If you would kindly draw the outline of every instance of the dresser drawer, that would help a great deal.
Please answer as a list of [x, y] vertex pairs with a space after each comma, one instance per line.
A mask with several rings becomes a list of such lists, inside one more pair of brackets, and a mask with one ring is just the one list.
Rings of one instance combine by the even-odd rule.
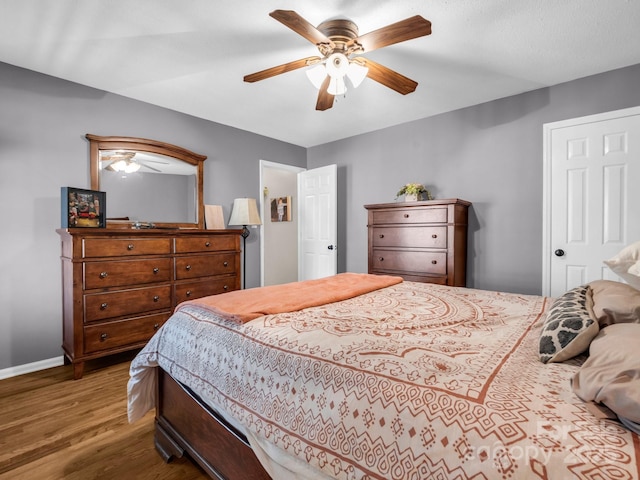
[[225, 254], [200, 255], [177, 257], [175, 260], [175, 274], [177, 280], [202, 277], [215, 275], [230, 274], [235, 274], [235, 263], [236, 255], [232, 253]]
[[83, 258], [126, 256], [160, 254], [171, 254], [171, 238], [146, 239], [140, 238], [112, 239], [108, 238], [85, 238], [83, 241]]
[[237, 235], [213, 235], [209, 237], [204, 236], [182, 237], [175, 238], [175, 247], [176, 253], [192, 253], [210, 251], [235, 250], [237, 243]]
[[425, 208], [416, 207], [412, 208], [400, 209], [378, 210], [371, 211], [372, 219], [372, 224], [376, 225], [381, 224], [398, 224], [447, 223], [448, 211], [447, 207], [432, 208]]
[[97, 325], [93, 325], [84, 327], [84, 347], [85, 353], [89, 353], [112, 349], [120, 347], [129, 347], [146, 343], [163, 324], [170, 317], [171, 313], [165, 313], [110, 322]]
[[142, 313], [148, 311], [167, 309], [172, 308], [171, 293], [171, 286], [169, 285], [151, 287], [117, 291], [113, 292], [85, 295], [85, 323], [88, 323], [109, 318]]
[[374, 249], [372, 259], [372, 267], [376, 270], [414, 272], [437, 275], [446, 275], [447, 271], [447, 256], [446, 252], [405, 251]]
[[447, 249], [447, 226], [441, 226], [417, 227], [407, 226], [401, 227], [372, 227], [372, 242], [374, 247], [417, 247]]
[[219, 277], [202, 281], [177, 284], [175, 286], [175, 298], [176, 304], [186, 301], [207, 296], [219, 294], [235, 290], [236, 288], [237, 277], [233, 276], [227, 277]]
[[116, 261], [90, 262], [84, 262], [84, 281], [85, 289], [91, 289], [144, 284], [171, 281], [172, 276], [172, 263], [170, 258], [159, 258], [157, 259], [131, 260]]

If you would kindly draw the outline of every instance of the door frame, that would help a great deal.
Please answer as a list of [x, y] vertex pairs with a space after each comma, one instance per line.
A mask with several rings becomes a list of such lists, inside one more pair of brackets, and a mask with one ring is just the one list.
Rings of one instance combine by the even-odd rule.
[[543, 124], [543, 193], [542, 198], [543, 202], [542, 249], [542, 296], [549, 296], [551, 289], [551, 266], [553, 245], [551, 245], [552, 238], [551, 219], [551, 170], [552, 149], [551, 138], [552, 132], [557, 129], [625, 117], [629, 116], [640, 115], [640, 106], [612, 111]]

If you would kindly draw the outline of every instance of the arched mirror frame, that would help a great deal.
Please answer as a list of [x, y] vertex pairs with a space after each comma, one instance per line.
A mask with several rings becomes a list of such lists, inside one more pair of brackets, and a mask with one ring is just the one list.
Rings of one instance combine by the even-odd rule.
[[[167, 228], [204, 228], [203, 172], [203, 164], [207, 157], [168, 143], [136, 137], [102, 136], [85, 134], [90, 143], [90, 166], [91, 190], [100, 190], [100, 150], [124, 150], [149, 152], [169, 156], [195, 166], [197, 173], [196, 184], [197, 192], [197, 223], [180, 223], [152, 222], [157, 226]], [[107, 220], [107, 228], [131, 228], [130, 222], [116, 222]]]

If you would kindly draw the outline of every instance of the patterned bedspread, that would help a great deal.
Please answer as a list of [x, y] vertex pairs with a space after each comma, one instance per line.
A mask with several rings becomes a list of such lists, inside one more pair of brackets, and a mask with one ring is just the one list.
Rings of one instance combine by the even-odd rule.
[[540, 324], [548, 298], [406, 282], [352, 299], [292, 313], [263, 316], [242, 326], [217, 318], [212, 312], [193, 304], [180, 308], [133, 361], [129, 389], [129, 416], [133, 422], [153, 406], [153, 367], [159, 365], [179, 381], [190, 387], [212, 406], [230, 416], [247, 431], [336, 479], [439, 479], [597, 478], [640, 479], [640, 439], [613, 420], [597, 420], [571, 391], [570, 380], [582, 359], [556, 364], [541, 364], [537, 354]]

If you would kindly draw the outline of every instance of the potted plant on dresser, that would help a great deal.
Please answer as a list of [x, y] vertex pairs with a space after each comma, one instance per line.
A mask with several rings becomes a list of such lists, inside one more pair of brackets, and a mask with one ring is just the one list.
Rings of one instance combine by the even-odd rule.
[[412, 201], [425, 200], [432, 200], [433, 198], [429, 191], [428, 191], [423, 184], [415, 183], [407, 183], [398, 191], [396, 195], [396, 199], [404, 195], [404, 201], [408, 202]]

